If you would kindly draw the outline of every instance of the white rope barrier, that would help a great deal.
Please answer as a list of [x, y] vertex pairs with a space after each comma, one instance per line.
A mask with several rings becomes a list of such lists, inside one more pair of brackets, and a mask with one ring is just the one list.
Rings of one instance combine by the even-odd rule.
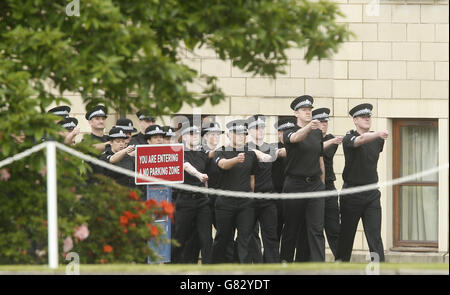
[[[449, 163], [436, 167], [411, 175], [387, 181], [380, 184], [372, 184], [361, 186], [343, 189], [339, 191], [324, 191], [301, 193], [259, 193], [247, 192], [229, 191], [218, 189], [214, 189], [201, 187], [178, 183], [170, 183], [164, 184], [182, 190], [205, 194], [209, 194], [230, 197], [268, 199], [287, 199], [320, 198], [346, 194], [350, 194], [377, 189], [411, 181], [421, 177], [437, 173], [438, 171], [450, 168], [449, 167]], [[56, 144], [57, 148], [94, 164], [130, 177], [135, 177], [135, 173], [131, 171], [105, 162], [90, 156], [84, 154], [62, 144], [57, 142]], [[153, 177], [147, 176], [137, 173], [137, 177], [143, 179], [150, 181], [154, 181], [159, 179]]]
[[29, 149], [0, 161], [0, 168], [4, 166], [8, 165], [14, 162], [22, 159], [29, 156], [34, 153], [39, 151], [47, 146], [47, 142], [43, 142]]
[[[294, 193], [259, 193], [221, 190], [201, 187], [178, 183], [167, 183], [163, 185], [174, 187], [177, 189], [198, 193], [207, 194], [230, 197], [245, 198], [268, 199], [296, 199], [329, 197], [339, 195], [351, 194], [378, 189], [412, 181], [418, 178], [433, 174], [449, 168], [449, 162], [437, 167], [399, 178], [386, 181], [381, 183], [377, 183], [344, 189], [336, 191], [325, 191]], [[134, 178], [136, 176], [135, 172], [119, 167], [80, 152], [61, 143], [55, 142], [57, 148], [65, 152], [91, 163], [121, 174]], [[21, 159], [45, 147], [47, 143], [41, 143], [33, 148], [1, 161], [0, 168], [13, 162]], [[137, 177], [149, 181], [157, 181], [159, 179], [137, 173]]]

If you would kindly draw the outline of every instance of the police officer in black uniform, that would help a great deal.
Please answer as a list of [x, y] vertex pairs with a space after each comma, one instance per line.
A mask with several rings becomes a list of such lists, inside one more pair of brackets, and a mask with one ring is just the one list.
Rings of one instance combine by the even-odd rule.
[[[60, 117], [60, 119], [54, 121], [55, 123], [60, 125], [64, 124], [66, 119], [69, 118], [69, 114], [71, 110], [72, 109], [68, 106], [65, 105], [61, 106], [57, 106], [47, 111], [48, 114], [52, 114]], [[43, 138], [42, 136], [41, 141], [53, 140], [55, 139], [51, 136], [47, 136], [44, 132]], [[66, 132], [62, 132], [59, 134], [62, 138], [61, 142], [62, 141], [65, 142], [65, 138], [68, 134]], [[72, 141], [67, 140], [67, 144], [72, 144]], [[17, 137], [19, 138], [23, 137], [25, 139], [24, 133], [23, 136]], [[34, 142], [34, 138], [32, 141]]]
[[144, 139], [146, 140], [146, 144], [162, 144], [164, 143], [164, 139], [165, 133], [162, 128], [162, 127], [156, 124], [150, 126], [145, 129]]
[[[100, 159], [117, 166], [133, 171], [135, 171], [135, 159], [133, 155], [134, 150], [134, 146], [126, 146], [126, 140], [128, 137], [122, 129], [114, 127], [110, 130], [109, 134], [108, 139], [111, 143], [111, 148], [104, 151], [100, 157]], [[116, 182], [120, 184], [131, 188], [135, 188], [135, 182], [134, 178], [109, 170], [105, 170], [105, 175], [113, 178]]]
[[94, 145], [95, 148], [103, 152], [108, 144], [110, 144], [108, 141], [108, 136], [104, 134], [105, 122], [106, 117], [107, 119], [107, 111], [105, 106], [101, 105], [98, 105], [86, 113], [85, 117], [88, 121], [91, 129], [90, 137], [99, 143]]
[[132, 137], [132, 133], [137, 132], [137, 130], [138, 129], [134, 128], [133, 123], [130, 119], [126, 118], [121, 118], [117, 120], [115, 125], [114, 127], [122, 129], [128, 137], [126, 140], [126, 144], [129, 145], [130, 142]]
[[[196, 233], [199, 239], [203, 264], [210, 263], [211, 259], [212, 241], [212, 219], [208, 197], [200, 193], [185, 191], [181, 191], [178, 196], [175, 205], [175, 232], [174, 239], [180, 243], [180, 246], [174, 250], [173, 263], [186, 263], [191, 262], [189, 257], [185, 254], [190, 252], [186, 248], [186, 244], [190, 237]], [[195, 186], [204, 187], [209, 178], [206, 172], [207, 166], [209, 159], [207, 155], [201, 148], [200, 128], [196, 126], [190, 126], [186, 125], [181, 128], [180, 132], [185, 149], [184, 152], [184, 183]]]
[[[106, 117], [107, 119], [107, 111], [105, 106], [101, 105], [97, 105], [97, 106], [90, 110], [86, 113], [85, 117], [88, 121], [91, 128], [91, 132], [88, 136], [96, 142], [98, 142], [93, 145], [95, 149], [96, 149], [102, 152], [110, 148], [110, 141], [108, 140], [108, 136], [104, 134], [105, 122]], [[91, 164], [93, 174], [104, 174], [105, 172], [103, 168], [97, 165]]]
[[[307, 95], [303, 95], [295, 99], [291, 104], [291, 106], [297, 119], [297, 124], [291, 129], [284, 132], [283, 140], [286, 147], [287, 157], [286, 177], [283, 192], [285, 193], [302, 192], [310, 192], [319, 191], [324, 189], [324, 178], [323, 149], [322, 134], [319, 128], [319, 120], [312, 120], [313, 97]], [[324, 198], [313, 198], [311, 199], [288, 199], [284, 200], [285, 223], [283, 228], [280, 254], [281, 260], [292, 262], [294, 257], [294, 252], [298, 236], [302, 226], [306, 227], [306, 236], [301, 238], [308, 238], [309, 261], [325, 261], [325, 241], [323, 233], [324, 215]]]
[[[274, 192], [278, 193], [282, 193], [286, 174], [285, 175], [286, 163], [286, 155], [280, 156], [272, 163], [272, 176], [273, 188]], [[293, 118], [284, 118], [279, 120], [274, 124], [274, 128], [277, 130], [278, 142], [276, 144], [278, 149], [285, 151], [285, 146], [283, 142], [283, 132], [294, 127], [296, 123], [295, 117]], [[282, 229], [284, 224], [283, 209], [283, 201], [280, 199], [275, 200], [277, 207], [277, 235], [278, 241], [280, 241]]]
[[[267, 199], [255, 199], [253, 202], [255, 209], [256, 224], [250, 244], [251, 254], [254, 262], [276, 263], [280, 262], [279, 255], [279, 242], [277, 236], [277, 210], [275, 200]], [[255, 177], [255, 192], [268, 193], [273, 193], [272, 173], [272, 163], [276, 158], [278, 149], [275, 145], [270, 145], [264, 141], [265, 133], [265, 116], [261, 115], [255, 115], [247, 118], [247, 126], [249, 134], [249, 141], [246, 146], [250, 150], [254, 150], [258, 157], [258, 168]], [[264, 251], [263, 256], [261, 253], [261, 243], [259, 236], [260, 230], [263, 243]]]
[[[379, 154], [383, 151], [384, 142], [388, 137], [388, 132], [384, 131], [374, 132], [370, 131], [371, 123], [371, 113], [373, 106], [367, 103], [358, 105], [351, 109], [349, 113], [352, 118], [357, 130], [349, 130], [342, 141], [345, 159], [345, 164], [342, 176], [344, 181], [343, 188], [348, 188], [377, 183], [378, 182], [377, 165]], [[346, 261], [350, 261], [353, 246], [354, 238], [360, 218], [362, 219], [365, 234], [368, 244], [370, 252], [378, 254], [379, 262], [385, 261], [382, 239], [381, 236], [381, 208], [380, 199], [381, 193], [377, 189], [358, 193], [340, 195], [341, 229], [338, 247], [338, 260]]]
[[[320, 128], [322, 132], [324, 148], [323, 157], [325, 168], [325, 190], [336, 191], [334, 183], [336, 179], [333, 167], [333, 158], [337, 150], [338, 146], [342, 141], [342, 137], [339, 136], [335, 137], [331, 134], [327, 134], [330, 109], [326, 108], [320, 108], [314, 110], [312, 113], [312, 120], [320, 120]], [[337, 254], [337, 249], [340, 227], [340, 221], [338, 201], [337, 195], [325, 198], [325, 209], [324, 224], [325, 232], [327, 236], [327, 241], [335, 258]], [[307, 243], [297, 245], [300, 249], [299, 253], [308, 251]], [[301, 254], [297, 261], [303, 261], [306, 259]], [[303, 232], [302, 235], [307, 234]]]
[[62, 133], [61, 134], [64, 139], [64, 143], [67, 144], [71, 145], [75, 144], [75, 138], [80, 132], [80, 128], [76, 125], [78, 125], [78, 121], [76, 118], [72, 117], [68, 117], [58, 122], [62, 127], [66, 129], [66, 131]]
[[144, 114], [140, 111], [136, 113], [136, 114], [139, 120], [140, 133], [133, 135], [129, 143], [129, 145], [146, 145], [147, 141], [145, 137], [145, 131], [148, 127], [156, 124], [155, 122], [155, 118], [147, 114]]
[[[246, 198], [218, 196], [216, 200], [216, 220], [217, 232], [214, 240], [212, 258], [213, 263], [224, 263], [229, 262], [227, 259], [227, 250], [229, 246], [233, 241], [235, 227], [237, 230], [237, 238], [238, 258], [240, 263], [250, 263], [249, 244], [255, 222], [254, 209], [251, 199]], [[256, 174], [258, 166], [258, 159], [254, 152], [245, 149], [245, 137], [247, 133], [247, 128], [244, 120], [234, 120], [225, 125], [229, 130], [230, 145], [221, 150], [216, 151], [214, 157], [215, 161], [222, 172], [220, 188], [224, 190], [249, 192], [254, 191], [254, 175]]]
[[[203, 149], [208, 156], [209, 160], [207, 167], [208, 181], [208, 187], [214, 189], [220, 189], [221, 172], [214, 160], [214, 155], [215, 151], [222, 147], [219, 145], [220, 141], [220, 137], [224, 132], [221, 128], [219, 122], [207, 122], [202, 125], [202, 132], [201, 130]], [[210, 203], [210, 207], [212, 211], [213, 221], [214, 228], [216, 227], [215, 220], [215, 205], [216, 195], [209, 195]]]
[[168, 126], [163, 126], [162, 128], [165, 133], [164, 138], [164, 144], [171, 144], [178, 143], [178, 135], [172, 127]]
[[[220, 125], [216, 122], [205, 122], [202, 126], [201, 134], [202, 136], [202, 150], [208, 157], [208, 162], [206, 172], [208, 176], [208, 181], [204, 184], [207, 184], [209, 188], [219, 188], [220, 180], [220, 173], [219, 169], [214, 161], [214, 153], [220, 140], [220, 135], [225, 132], [220, 129]], [[186, 244], [187, 250], [185, 254], [187, 263], [197, 263], [200, 252], [200, 245], [199, 238], [197, 233], [193, 233]], [[212, 222], [215, 228], [215, 201], [216, 197], [214, 195], [208, 194], [209, 204], [212, 218]]]

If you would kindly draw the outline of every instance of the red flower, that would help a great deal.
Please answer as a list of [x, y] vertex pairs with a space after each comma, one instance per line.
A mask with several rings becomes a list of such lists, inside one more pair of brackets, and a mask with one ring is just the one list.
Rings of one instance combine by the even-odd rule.
[[157, 206], [157, 202], [153, 199], [148, 199], [150, 200], [145, 201], [145, 206], [147, 210], [151, 208], [153, 208]]
[[161, 203], [162, 208], [165, 214], [166, 213], [169, 217], [171, 219], [173, 219], [173, 214], [175, 210], [175, 209], [172, 203], [164, 200]]
[[113, 247], [109, 245], [105, 245], [103, 249], [103, 250], [105, 253], [109, 253], [113, 251]]
[[129, 198], [136, 200], [140, 199], [139, 198], [136, 192], [134, 191], [130, 191], [128, 195]]
[[128, 233], [128, 229], [125, 228], [123, 231], [126, 235]]
[[101, 260], [100, 258], [100, 263], [103, 264], [104, 264], [108, 262], [107, 260], [102, 258]]
[[115, 207], [113, 205], [108, 208], [112, 211], [116, 210], [115, 209]]
[[158, 228], [152, 224], [151, 223], [149, 227], [151, 235], [155, 237], [158, 235]]
[[134, 228], [136, 227], [136, 223], [131, 223], [130, 226]]
[[126, 216], [120, 216], [120, 225], [124, 227], [128, 224], [129, 220]]
[[133, 214], [129, 211], [125, 211], [123, 215], [124, 216], [128, 219], [132, 219], [133, 218]]
[[101, 221], [101, 217], [98, 217], [96, 218], [99, 223]]
[[166, 214], [170, 215], [174, 213], [175, 209], [172, 203], [165, 200], [164, 200], [161, 202], [162, 208]]

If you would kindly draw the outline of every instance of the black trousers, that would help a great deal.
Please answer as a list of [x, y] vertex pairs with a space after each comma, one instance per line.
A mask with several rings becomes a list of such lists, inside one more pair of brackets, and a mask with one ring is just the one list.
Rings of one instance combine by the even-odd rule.
[[[374, 252], [378, 254], [380, 263], [381, 262], [385, 261], [383, 245], [381, 235], [381, 211], [380, 198], [381, 194], [379, 190], [372, 190], [359, 193], [340, 196], [341, 229], [337, 254], [337, 259], [344, 261], [350, 261], [355, 236], [359, 220], [362, 219], [365, 234], [370, 252]], [[351, 187], [344, 183], [343, 188]]]
[[[328, 243], [335, 259], [337, 256], [337, 252], [340, 229], [340, 217], [338, 201], [338, 196], [332, 196], [324, 198], [325, 205], [324, 220], [324, 227], [327, 238]], [[295, 259], [296, 262], [304, 262], [308, 261], [310, 255], [309, 250], [307, 238], [306, 227], [302, 226], [301, 228], [299, 237], [297, 241], [297, 249]], [[333, 182], [325, 184], [325, 190], [330, 191], [336, 191], [336, 189]]]
[[281, 235], [284, 224], [283, 207], [283, 200], [279, 199], [281, 200], [275, 200], [277, 211], [277, 234], [278, 242], [282, 241], [281, 240]]
[[[277, 236], [277, 211], [276, 202], [273, 200], [254, 200], [255, 213], [255, 217], [257, 221], [256, 227], [253, 233], [253, 237], [250, 244], [257, 244], [256, 247], [257, 247], [259, 243], [259, 253], [261, 253], [261, 244], [259, 236], [259, 229], [261, 232], [261, 234], [264, 251], [263, 250], [262, 261], [255, 259], [254, 262], [259, 263], [259, 262], [270, 263], [280, 263], [279, 250], [279, 240]], [[257, 250], [255, 247], [255, 251]]]
[[[194, 232], [190, 237], [186, 244], [186, 248], [185, 257], [187, 263], [198, 263], [201, 248], [198, 233]], [[207, 195], [205, 196], [209, 198], [209, 203], [208, 203], [212, 217], [212, 223], [214, 226], [214, 228], [216, 228], [215, 221], [215, 200], [216, 196], [214, 195]]]
[[185, 245], [186, 248], [184, 253], [185, 263], [189, 263], [194, 264], [198, 263], [200, 251], [201, 251], [201, 247], [198, 232], [194, 231], [190, 237], [188, 239]]
[[[307, 249], [308, 253], [298, 255], [307, 255], [307, 261], [316, 261], [320, 262], [325, 261], [325, 240], [323, 232], [324, 226], [324, 198], [314, 198], [312, 199], [288, 199], [284, 200], [284, 216], [285, 220], [282, 232], [280, 254], [280, 260], [288, 262], [292, 262], [294, 258], [294, 254], [299, 239], [303, 239], [299, 243], [308, 245]], [[303, 178], [294, 178], [288, 176], [285, 181], [284, 190], [285, 193], [301, 192], [309, 192], [320, 191], [324, 189], [324, 185], [318, 177], [312, 182], [307, 183]], [[303, 249], [296, 249], [300, 251]]]
[[190, 255], [186, 253], [192, 253], [192, 251], [186, 247], [191, 236], [197, 234], [200, 244], [202, 259], [202, 263], [206, 264], [211, 262], [211, 253], [213, 240], [212, 237], [212, 219], [210, 209], [208, 205], [209, 199], [201, 195], [190, 194], [184, 193], [180, 193], [177, 198], [175, 205], [175, 232], [174, 239], [181, 245], [175, 248], [173, 254], [173, 263], [188, 263], [192, 262]]
[[237, 229], [237, 240], [236, 238], [238, 257], [240, 263], [251, 263], [251, 258], [249, 252], [249, 244], [255, 224], [255, 211], [251, 200], [218, 196], [216, 199], [216, 206], [215, 210], [217, 230], [213, 245], [212, 258], [212, 263], [227, 263], [229, 257], [227, 250], [231, 249], [230, 243], [231, 245], [234, 240], [235, 229]]
[[[330, 248], [334, 256], [336, 259], [338, 246], [340, 231], [340, 214], [338, 200], [338, 195], [325, 198], [325, 209], [324, 226], [327, 239]], [[325, 190], [330, 191], [336, 191], [336, 189], [333, 182], [326, 182], [325, 186]]]
[[[259, 233], [260, 233], [260, 224], [258, 220], [256, 220], [256, 221], [249, 244], [249, 254], [251, 258], [251, 263], [263, 263], [263, 260], [262, 245]], [[255, 215], [256, 213], [256, 208], [255, 210]]]

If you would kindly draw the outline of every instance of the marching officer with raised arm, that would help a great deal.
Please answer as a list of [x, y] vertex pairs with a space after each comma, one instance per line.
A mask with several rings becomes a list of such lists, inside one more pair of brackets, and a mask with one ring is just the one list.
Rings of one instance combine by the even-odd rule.
[[[286, 147], [287, 157], [286, 176], [283, 193], [306, 192], [312, 192], [324, 190], [324, 178], [323, 149], [322, 133], [319, 128], [320, 121], [312, 119], [313, 98], [308, 95], [304, 95], [292, 100], [291, 107], [297, 119], [296, 126], [284, 132], [283, 140]], [[282, 235], [280, 255], [282, 261], [292, 262], [294, 257], [294, 252], [301, 227], [304, 226], [306, 231], [306, 237], [299, 237], [307, 239], [310, 261], [325, 261], [325, 241], [323, 233], [324, 215], [324, 198], [305, 198], [303, 199], [288, 199], [284, 200], [285, 223], [282, 231]]]
[[[110, 145], [111, 143], [108, 136], [104, 134], [105, 124], [105, 120], [107, 117], [107, 110], [105, 106], [101, 105], [97, 105], [86, 113], [85, 117], [89, 124], [91, 128], [91, 132], [88, 136], [92, 139], [97, 143], [93, 144], [93, 147], [99, 151], [103, 152], [106, 150], [110, 149]], [[93, 174], [104, 174], [105, 172], [103, 168], [97, 165], [91, 164]]]
[[[61, 120], [55, 120], [54, 122], [60, 125], [65, 125], [63, 126], [68, 132], [60, 132], [59, 135], [63, 138], [59, 138], [66, 144], [74, 144], [74, 137], [79, 134], [79, 127], [74, 132], [73, 128], [74, 129], [78, 123], [78, 120], [75, 118], [68, 119], [71, 109], [69, 106], [64, 105], [62, 106], [57, 106], [47, 111], [47, 113], [59, 116]], [[41, 140], [43, 141], [48, 140], [53, 140], [53, 137], [48, 137], [44, 135]], [[76, 119], [76, 124], [72, 129], [72, 126], [75, 122]]]
[[147, 144], [147, 140], [145, 136], [145, 132], [148, 127], [156, 124], [155, 122], [155, 118], [147, 114], [145, 114], [140, 111], [136, 113], [137, 118], [138, 116], [139, 122], [140, 132], [132, 136], [131, 141], [130, 139], [129, 145], [143, 145]]
[[[274, 192], [278, 193], [282, 193], [286, 174], [285, 175], [286, 163], [286, 155], [280, 156], [272, 163], [272, 179]], [[278, 141], [277, 145], [278, 149], [282, 149], [286, 147], [283, 142], [283, 132], [294, 127], [296, 123], [295, 117], [293, 118], [284, 118], [277, 121], [274, 125], [274, 127], [277, 131]], [[280, 198], [276, 200], [277, 210], [277, 237], [280, 242], [282, 229], [284, 224], [283, 209], [283, 202]]]
[[133, 123], [130, 119], [126, 118], [121, 118], [117, 120], [115, 125], [114, 127], [122, 129], [128, 137], [126, 140], [126, 144], [129, 145], [130, 142], [132, 137], [132, 133], [137, 132], [137, 130], [138, 129], [134, 128]]
[[[333, 158], [337, 150], [338, 146], [342, 141], [342, 137], [338, 136], [336, 137], [331, 134], [327, 134], [330, 109], [326, 108], [320, 108], [312, 111], [312, 120], [320, 120], [320, 130], [322, 131], [323, 141], [323, 159], [325, 167], [325, 190], [337, 192], [334, 183], [336, 179], [333, 167]], [[336, 257], [340, 228], [340, 221], [338, 200], [337, 193], [336, 196], [332, 196], [325, 198], [325, 205], [324, 228], [327, 236], [327, 240], [334, 257]]]
[[[377, 166], [379, 155], [383, 150], [384, 143], [388, 136], [388, 131], [380, 131], [376, 132], [370, 131], [371, 125], [371, 117], [373, 106], [367, 103], [358, 105], [351, 109], [349, 113], [353, 118], [356, 130], [349, 130], [342, 141], [345, 159], [345, 164], [342, 176], [344, 181], [343, 189], [377, 183], [378, 181]], [[383, 245], [381, 234], [381, 208], [380, 199], [381, 193], [377, 189], [358, 193], [340, 195], [341, 229], [338, 247], [337, 260], [350, 261], [353, 245], [355, 235], [359, 221], [362, 218], [365, 234], [370, 252], [377, 254], [380, 262], [385, 261]]]
[[[220, 187], [221, 172], [214, 160], [215, 151], [219, 148], [220, 138], [224, 132], [221, 128], [219, 123], [215, 122], [207, 122], [202, 125], [202, 129], [201, 133], [202, 135], [203, 147], [204, 152], [208, 155], [209, 160], [207, 168], [208, 180], [208, 187], [214, 189], [219, 189]], [[209, 195], [210, 202], [210, 206], [212, 211], [213, 219], [213, 224], [216, 228], [215, 221], [215, 205], [216, 195]]]
[[[253, 202], [255, 209], [255, 217], [257, 221], [250, 246], [254, 262], [276, 263], [280, 262], [279, 253], [279, 241], [277, 237], [277, 209], [275, 200], [267, 199], [255, 199]], [[255, 177], [255, 192], [269, 193], [273, 193], [272, 172], [272, 163], [276, 160], [277, 147], [264, 142], [265, 132], [265, 116], [261, 115], [255, 115], [247, 118], [247, 125], [249, 136], [249, 141], [247, 144], [248, 150], [254, 150], [258, 157], [258, 168]], [[259, 231], [261, 231], [264, 253], [261, 255], [261, 243], [259, 237]]]
[[105, 120], [107, 117], [107, 111], [105, 106], [101, 105], [98, 105], [86, 113], [85, 117], [88, 121], [91, 128], [91, 132], [90, 134], [91, 138], [100, 143], [94, 144], [94, 146], [97, 150], [102, 152], [105, 150], [106, 146], [110, 144], [109, 139], [108, 141], [108, 136], [104, 134], [105, 124]]
[[[173, 263], [190, 263], [192, 254], [186, 247], [188, 241], [193, 234], [198, 236], [203, 264], [211, 263], [212, 237], [212, 217], [208, 197], [201, 193], [185, 191], [180, 191], [175, 204], [175, 234], [174, 239], [180, 243], [180, 247], [174, 249]], [[195, 186], [204, 187], [209, 178], [206, 172], [207, 166], [209, 159], [207, 155], [201, 148], [200, 128], [194, 125], [184, 124], [180, 131], [185, 150], [184, 151], [184, 183]]]
[[62, 127], [66, 129], [66, 131], [62, 133], [61, 134], [64, 139], [64, 143], [67, 144], [71, 145], [75, 144], [75, 137], [80, 133], [80, 129], [78, 125], [78, 121], [76, 118], [72, 117], [68, 117], [58, 122]]
[[[104, 151], [100, 157], [100, 159], [117, 166], [133, 171], [135, 170], [135, 162], [133, 153], [134, 151], [134, 146], [127, 146], [126, 141], [128, 137], [122, 129], [114, 127], [110, 130], [109, 134], [108, 139], [111, 143], [111, 148]], [[116, 182], [120, 184], [131, 188], [135, 188], [135, 183], [134, 178], [110, 170], [106, 170], [105, 175], [113, 178]]]
[[[254, 209], [251, 199], [246, 198], [218, 196], [216, 200], [216, 220], [217, 232], [214, 240], [212, 258], [213, 263], [224, 263], [229, 262], [227, 259], [227, 250], [233, 242], [235, 227], [237, 230], [237, 242], [238, 258], [240, 263], [250, 263], [251, 259], [249, 253], [249, 243], [255, 222]], [[230, 145], [226, 146], [223, 150], [216, 151], [214, 157], [215, 161], [222, 172], [220, 185], [220, 189], [240, 192], [250, 192], [254, 191], [254, 175], [256, 174], [258, 166], [258, 159], [254, 152], [245, 149], [245, 142], [247, 131], [246, 121], [242, 120], [233, 120], [225, 125], [229, 130]]]

